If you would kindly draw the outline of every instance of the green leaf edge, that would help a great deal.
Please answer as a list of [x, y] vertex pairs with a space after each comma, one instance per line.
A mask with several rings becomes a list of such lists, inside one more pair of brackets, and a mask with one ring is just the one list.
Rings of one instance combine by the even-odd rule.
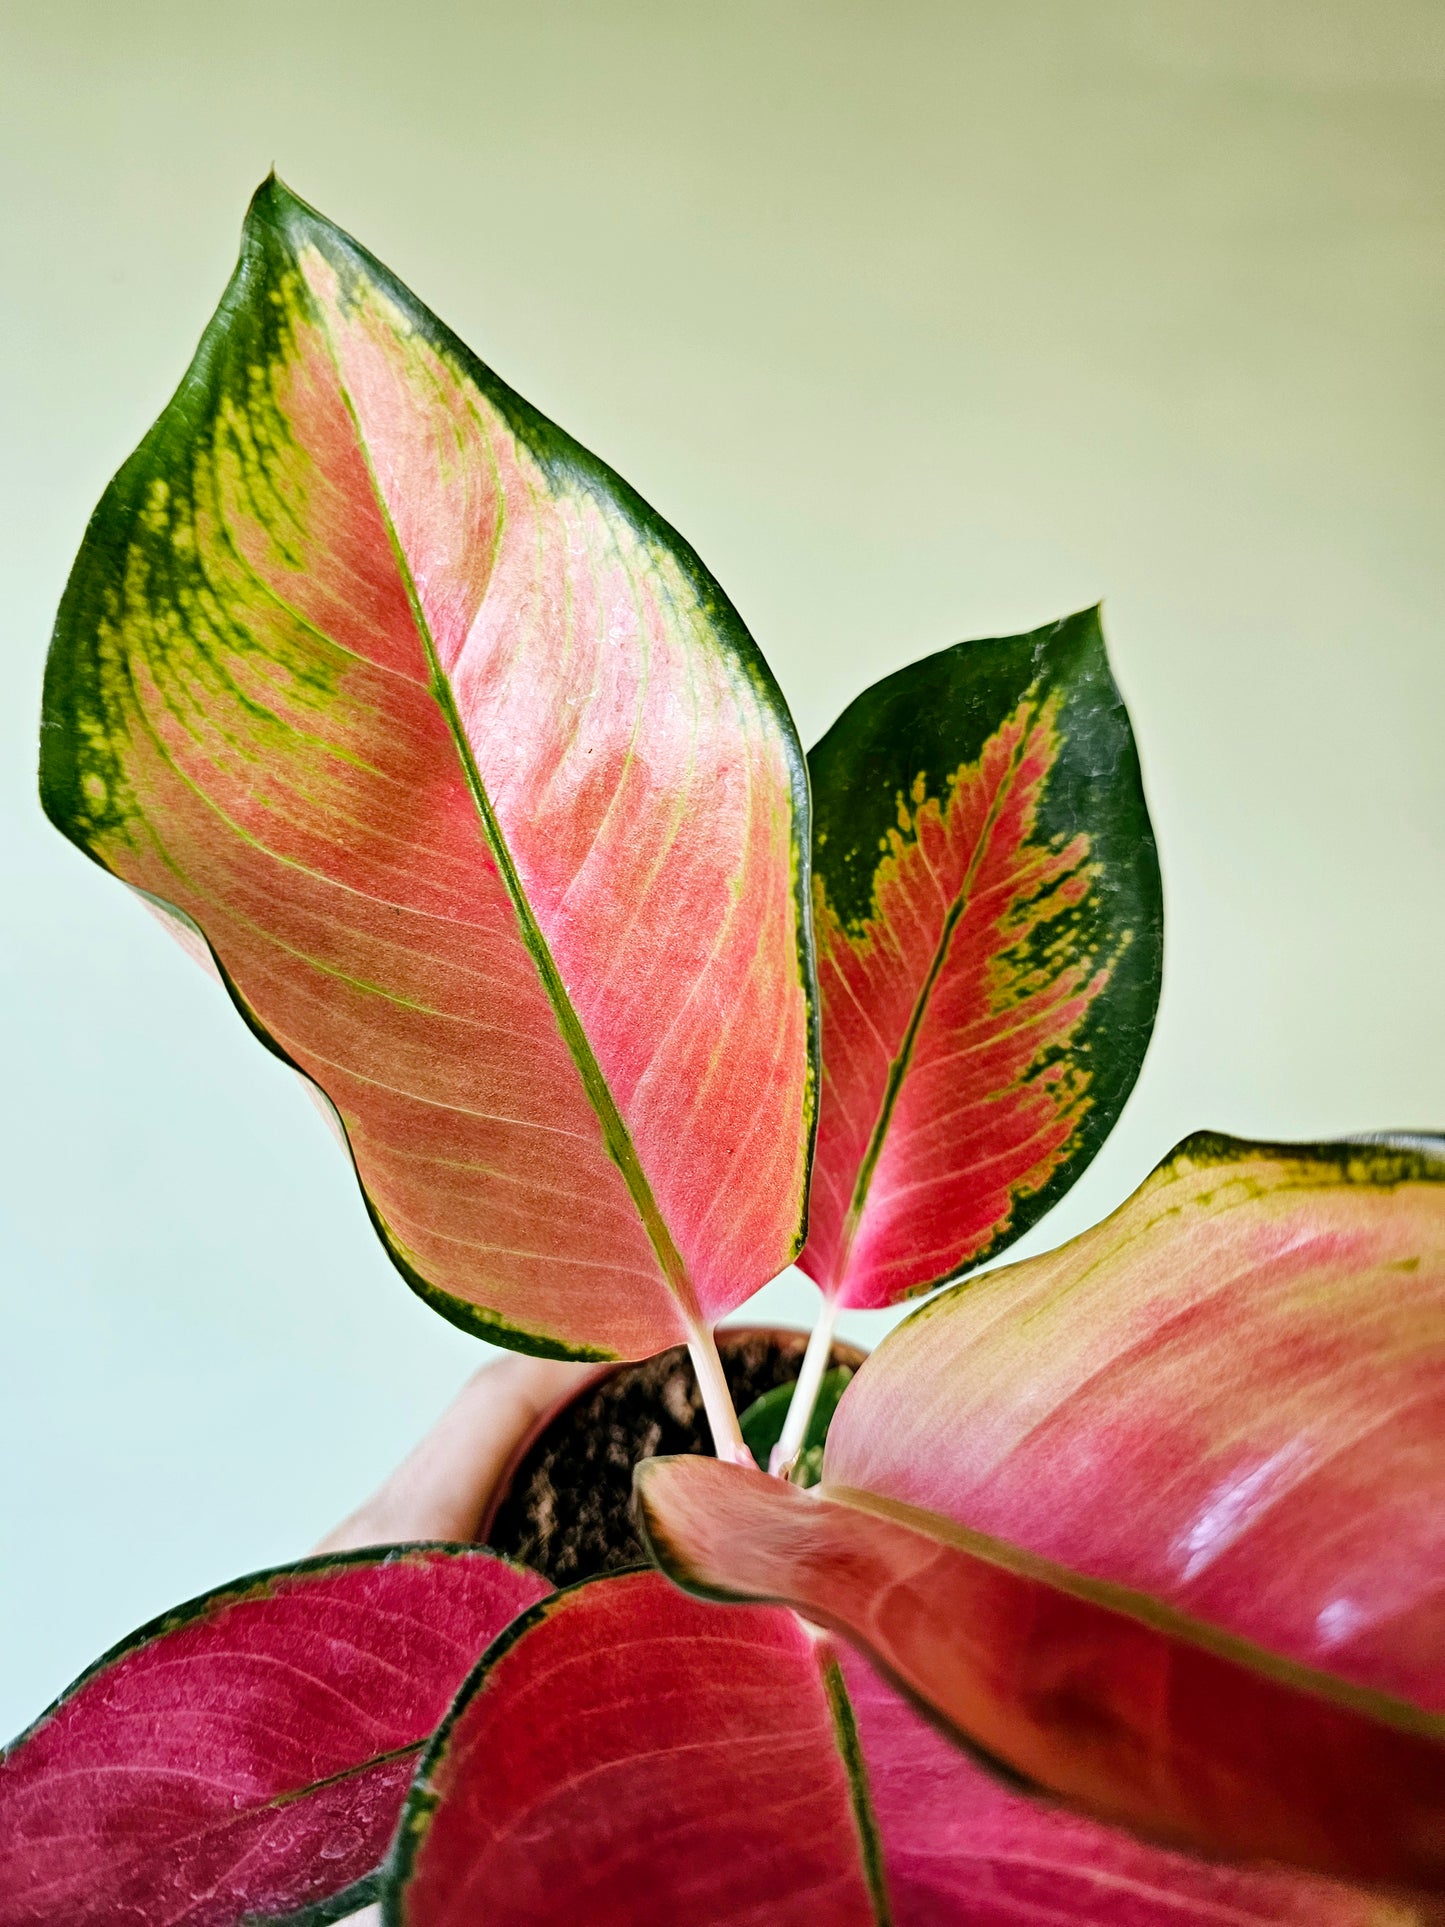
[[563, 1601], [584, 1588], [633, 1574], [646, 1568], [631, 1567], [619, 1572], [592, 1575], [555, 1590], [517, 1616], [484, 1651], [461, 1684], [449, 1708], [420, 1755], [414, 1777], [399, 1818], [389, 1858], [382, 1872], [383, 1927], [403, 1927], [402, 1898], [441, 1796], [434, 1790], [430, 1779], [447, 1750], [454, 1727], [482, 1687], [491, 1668], [534, 1626], [541, 1623]]
[[205, 1616], [210, 1611], [223, 1609], [265, 1596], [276, 1583], [356, 1566], [382, 1567], [437, 1554], [456, 1558], [478, 1556], [532, 1577], [540, 1577], [528, 1566], [479, 1543], [442, 1540], [419, 1540], [369, 1546], [345, 1551], [314, 1554], [302, 1559], [262, 1568], [213, 1587], [153, 1617], [115, 1643], [77, 1675], [12, 1741], [0, 1748], [0, 1765], [6, 1761], [89, 1683], [123, 1659], [159, 1639]]
[[283, 1915], [256, 1914], [243, 1916], [239, 1927], [329, 1927], [377, 1901], [382, 1893], [383, 1871], [379, 1867], [375, 1872], [362, 1878], [325, 1901], [315, 1903], [295, 1912]]
[[841, 1759], [848, 1787], [864, 1876], [876, 1927], [893, 1927], [893, 1915], [882, 1836], [873, 1800], [871, 1776], [861, 1742], [851, 1697], [837, 1657], [830, 1654], [825, 1661], [820, 1653], [820, 1674], [833, 1725], [835, 1744]]
[[[1367, 1133], [1336, 1140], [1254, 1140], [1206, 1129], [1191, 1133], [1176, 1144], [1114, 1210], [1077, 1236], [1084, 1237], [1105, 1225], [1135, 1202], [1149, 1188], [1189, 1165], [1212, 1164], [1223, 1169], [1261, 1156], [1300, 1167], [1300, 1189], [1317, 1188], [1309, 1175], [1327, 1169], [1336, 1181], [1388, 1192], [1408, 1183], [1445, 1183], [1445, 1133], [1407, 1130]], [[872, 1359], [884, 1353], [894, 1331], [900, 1332], [938, 1314], [956, 1297], [984, 1280], [970, 1274], [916, 1308], [891, 1329], [858, 1368], [860, 1374]], [[1012, 1266], [998, 1266], [986, 1275], [991, 1281], [1006, 1275]]]
[[[1111, 783], [1139, 824], [1134, 876], [1146, 906], [1146, 927], [1135, 931], [1129, 948], [1128, 991], [1107, 1004], [1112, 1028], [1131, 1030], [1141, 1040], [1130, 1067], [1115, 1075], [1083, 1115], [1069, 1157], [1038, 1191], [1016, 1195], [1008, 1225], [982, 1252], [892, 1302], [925, 1296], [990, 1264], [1045, 1217], [1083, 1175], [1117, 1124], [1142, 1071], [1162, 995], [1164, 902], [1162, 877], [1133, 724], [1113, 674], [1102, 624], [1101, 603], [1015, 636], [982, 638], [953, 644], [880, 679], [854, 698], [809, 752], [810, 769], [865, 703], [886, 688], [900, 689], [911, 679], [937, 673], [945, 661], [987, 650], [1031, 648], [1034, 678], [1015, 692], [1015, 701], [1032, 691], [1059, 687], [1065, 707], [1090, 676], [1122, 722], [1123, 740]], [[1080, 1042], [1091, 1042], [1099, 1019], [1091, 1012], [1080, 1029]], [[826, 880], [829, 873], [815, 845], [814, 870]], [[828, 827], [815, 808], [815, 830]]]
[[412, 1291], [445, 1320], [476, 1338], [524, 1354], [573, 1362], [618, 1362], [620, 1355], [604, 1348], [575, 1345], [512, 1323], [487, 1308], [452, 1296], [418, 1273], [401, 1250], [361, 1179], [349, 1133], [329, 1094], [272, 1038], [250, 1007], [201, 928], [184, 911], [128, 883], [128, 889], [186, 927], [204, 948], [235, 1008], [254, 1037], [308, 1086], [324, 1105], [341, 1140], [370, 1224], [390, 1261]]
[[[108, 874], [114, 874], [72, 827], [79, 784], [78, 750], [65, 721], [85, 624], [76, 620], [83, 562], [95, 548], [106, 549], [113, 520], [139, 482], [167, 466], [155, 459], [175, 418], [186, 419], [195, 370], [203, 370], [234, 317], [245, 315], [254, 265], [264, 249], [259, 231], [269, 228], [291, 252], [300, 238], [319, 247], [345, 284], [364, 272], [433, 348], [458, 362], [549, 476], [565, 475], [600, 502], [605, 513], [625, 515], [641, 540], [668, 548], [693, 587], [722, 647], [729, 649], [778, 726], [787, 765], [792, 803], [790, 838], [799, 981], [804, 995], [808, 1059], [804, 1090], [802, 1192], [790, 1257], [796, 1257], [806, 1241], [808, 1200], [817, 1127], [820, 1033], [810, 885], [811, 801], [807, 764], [793, 719], [775, 677], [726, 593], [691, 546], [624, 479], [502, 381], [397, 276], [357, 241], [284, 186], [273, 170], [253, 196], [244, 222], [238, 262], [175, 393], [107, 486], [87, 526], [54, 623], [43, 685], [39, 775], [40, 806], [54, 827]], [[530, 1331], [431, 1284], [403, 1257], [360, 1180], [353, 1153], [352, 1164], [373, 1228], [409, 1287], [434, 1310], [465, 1331], [511, 1350], [574, 1361], [612, 1361], [621, 1355], [604, 1348], [570, 1344], [545, 1333]], [[282, 1061], [305, 1075], [250, 1011], [200, 927], [177, 906], [152, 898], [165, 912], [189, 927], [205, 944], [233, 1001], [255, 1036]]]

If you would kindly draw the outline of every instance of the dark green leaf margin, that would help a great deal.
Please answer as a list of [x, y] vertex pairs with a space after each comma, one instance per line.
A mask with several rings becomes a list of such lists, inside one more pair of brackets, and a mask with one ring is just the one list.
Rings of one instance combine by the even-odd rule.
[[920, 772], [936, 797], [959, 765], [976, 762], [986, 742], [1025, 698], [1059, 697], [1060, 748], [1039, 808], [1035, 838], [1046, 843], [1086, 830], [1101, 871], [1071, 922], [1086, 950], [1114, 959], [1112, 976], [1081, 1025], [1071, 1052], [1089, 1063], [1091, 1096], [1068, 1157], [1037, 1193], [1018, 1195], [1007, 1229], [962, 1269], [930, 1283], [930, 1290], [991, 1260], [1031, 1228], [1076, 1183], [1111, 1131], [1139, 1075], [1154, 1024], [1162, 985], [1163, 899], [1158, 857], [1130, 718], [1112, 676], [1098, 606], [1019, 636], [958, 643], [883, 679], [854, 700], [808, 755], [813, 789], [813, 863], [833, 909], [847, 927], [873, 915], [873, 880], [884, 840], [898, 825], [899, 796], [907, 798]]
[[[798, 934], [798, 969], [808, 1013], [804, 1183], [793, 1256], [806, 1241], [807, 1187], [816, 1136], [819, 1028], [809, 875], [809, 779], [800, 740], [777, 681], [728, 597], [694, 550], [629, 484], [503, 382], [375, 256], [287, 188], [273, 172], [255, 193], [246, 215], [238, 264], [180, 385], [156, 422], [108, 486], [88, 526], [56, 617], [44, 678], [39, 769], [40, 803], [53, 826], [105, 869], [93, 841], [128, 813], [127, 787], [119, 764], [88, 720], [104, 713], [104, 663], [97, 633], [119, 591], [129, 545], [136, 540], [152, 485], [187, 486], [190, 445], [206, 433], [222, 397], [244, 400], [250, 365], [270, 358], [283, 322], [267, 293], [278, 277], [293, 269], [300, 246], [314, 245], [337, 273], [343, 291], [365, 278], [381, 289], [422, 339], [457, 365], [497, 409], [546, 474], [594, 497], [607, 518], [621, 517], [643, 541], [669, 550], [690, 582], [716, 631], [775, 719], [785, 749], [792, 800], [792, 875]], [[450, 1322], [488, 1342], [536, 1355], [583, 1360], [612, 1359], [609, 1351], [568, 1345], [515, 1325], [434, 1287], [405, 1260], [362, 1188], [369, 1215], [388, 1255], [414, 1291]], [[300, 1069], [265, 1030], [222, 970], [230, 996], [254, 1033], [283, 1062]], [[175, 566], [154, 543], [154, 565], [163, 572]], [[194, 922], [166, 903], [161, 907], [195, 930]]]

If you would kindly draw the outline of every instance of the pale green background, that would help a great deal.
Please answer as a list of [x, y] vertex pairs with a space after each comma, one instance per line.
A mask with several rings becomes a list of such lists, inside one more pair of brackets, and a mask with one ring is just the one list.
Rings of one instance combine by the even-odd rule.
[[[1438, 0], [1250, 0], [1148, 5], [1118, 0], [512, 5], [9, 1], [4, 11], [4, 688], [0, 711], [5, 890], [0, 1736], [18, 1725], [100, 1648], [173, 1600], [301, 1548], [377, 1479], [479, 1355], [408, 1293], [372, 1239], [349, 1172], [294, 1078], [253, 1044], [223, 998], [137, 906], [47, 829], [34, 802], [34, 728], [46, 632], [86, 515], [175, 382], [228, 273], [247, 195], [269, 166], [370, 245], [516, 386], [619, 467], [702, 550], [766, 648], [810, 742], [863, 683], [949, 640], [1033, 626], [1103, 595], [1117, 669], [1138, 726], [1168, 883], [1169, 965], [1163, 1015], [1139, 1090], [1105, 1154], [1031, 1248], [1104, 1213], [1192, 1126], [1291, 1136], [1445, 1122], [1441, 1004], [1445, 548], [1445, 9]], [[812, 1288], [787, 1280], [764, 1303], [800, 1315]]]

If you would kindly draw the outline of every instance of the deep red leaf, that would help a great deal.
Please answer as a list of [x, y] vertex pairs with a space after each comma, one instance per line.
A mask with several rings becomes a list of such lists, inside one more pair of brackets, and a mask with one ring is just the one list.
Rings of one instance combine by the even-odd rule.
[[400, 1890], [389, 1918], [405, 1927], [461, 1927], [484, 1918], [490, 1927], [636, 1927], [643, 1921], [686, 1922], [687, 1926], [872, 1927], [865, 1855], [825, 1677], [828, 1656], [792, 1615], [760, 1609], [719, 1610], [688, 1600], [654, 1572], [592, 1580], [543, 1603], [491, 1650], [427, 1757], [400, 1831]]
[[551, 1589], [537, 1576], [476, 1548], [424, 1546], [327, 1557], [236, 1582], [140, 1630], [81, 1677], [0, 1759], [0, 1927], [238, 1927], [242, 1921], [280, 1922], [345, 1897], [356, 1907], [371, 1895], [420, 1752], [477, 1655], [515, 1616]]

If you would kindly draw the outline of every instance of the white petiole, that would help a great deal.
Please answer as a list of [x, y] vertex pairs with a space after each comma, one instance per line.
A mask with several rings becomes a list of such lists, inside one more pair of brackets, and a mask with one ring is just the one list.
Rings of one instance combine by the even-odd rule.
[[688, 1345], [714, 1444], [715, 1455], [721, 1460], [752, 1466], [754, 1462], [741, 1434], [737, 1416], [726, 1381], [712, 1331], [706, 1325], [695, 1328]]
[[780, 1437], [770, 1456], [769, 1470], [775, 1477], [790, 1478], [805, 1440], [830, 1356], [838, 1310], [837, 1299], [825, 1297], [819, 1318], [811, 1333]]

